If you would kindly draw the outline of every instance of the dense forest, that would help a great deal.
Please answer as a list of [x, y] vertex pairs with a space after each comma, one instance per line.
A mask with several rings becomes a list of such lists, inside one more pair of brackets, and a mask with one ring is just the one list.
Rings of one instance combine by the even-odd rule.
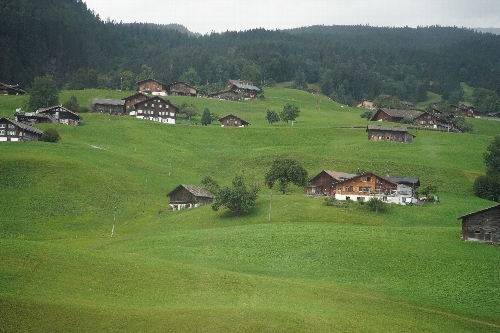
[[396, 96], [400, 99], [415, 102], [425, 100], [427, 91], [434, 91], [450, 101], [459, 101], [463, 93], [460, 82], [500, 93], [500, 36], [463, 28], [438, 26], [411, 28], [356, 26], [321, 26], [273, 31], [258, 29], [248, 31], [215, 33], [199, 36], [187, 33], [179, 27], [172, 29], [162, 25], [139, 23], [126, 24], [102, 19], [80, 0], [0, 0], [2, 33], [0, 37], [0, 82], [29, 86], [34, 77], [47, 74], [52, 76], [59, 87], [77, 89], [101, 87], [109, 89], [134, 88], [136, 80], [151, 76], [166, 83], [177, 81], [190, 70], [192, 84], [207, 86], [220, 84], [231, 78], [247, 78], [257, 85], [287, 81], [319, 83], [323, 93], [343, 103], [351, 104], [364, 98], [373, 99], [382, 93]]

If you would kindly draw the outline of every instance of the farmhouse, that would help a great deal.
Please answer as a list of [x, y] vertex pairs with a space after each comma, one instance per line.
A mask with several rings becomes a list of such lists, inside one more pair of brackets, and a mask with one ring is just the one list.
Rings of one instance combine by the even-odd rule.
[[452, 112], [456, 114], [459, 114], [465, 117], [473, 117], [480, 116], [480, 111], [476, 109], [475, 108], [474, 106], [470, 105], [461, 104], [460, 106], [455, 105], [451, 105], [452, 109], [453, 109]]
[[316, 195], [320, 194], [325, 195], [335, 195], [335, 184], [342, 181], [353, 177], [357, 175], [340, 172], [328, 170], [324, 170], [309, 180], [310, 186], [306, 187], [306, 191], [307, 195]]
[[248, 122], [234, 115], [230, 114], [218, 119], [220, 120], [222, 128], [223, 127], [245, 127], [251, 124]]
[[7, 84], [3, 83], [0, 82], [0, 95], [23, 95], [26, 93], [18, 84], [14, 85]]
[[210, 204], [213, 202], [214, 196], [212, 193], [204, 189], [204, 188], [192, 185], [187, 185], [181, 184], [169, 193], [167, 195], [169, 198], [169, 203], [170, 207], [174, 210], [179, 210], [189, 208], [197, 207], [203, 205]]
[[44, 115], [48, 118], [54, 123], [69, 125], [73, 125], [76, 126], [80, 124], [81, 118], [77, 113], [63, 107], [60, 104], [59, 106], [55, 106], [38, 110], [37, 113], [39, 115]]
[[243, 93], [246, 99], [255, 99], [260, 91], [260, 89], [259, 88], [244, 81], [240, 80], [229, 80], [226, 86], [229, 90], [232, 90], [238, 93]]
[[95, 98], [93, 102], [93, 112], [113, 115], [117, 115], [121, 116], [125, 114], [125, 106], [126, 100], [117, 100], [107, 99]]
[[194, 87], [190, 85], [183, 82], [177, 82], [169, 84], [166, 89], [168, 94], [168, 95], [173, 96], [191, 96], [189, 97], [197, 96], [197, 89]]
[[10, 141], [14, 142], [21, 141], [37, 141], [41, 139], [42, 135], [42, 131], [32, 126], [19, 122], [15, 120], [3, 117], [4, 118], [0, 118], [0, 142]]
[[419, 116], [423, 112], [412, 110], [405, 110], [393, 109], [379, 108], [369, 121], [373, 121], [396, 122], [396, 123], [400, 122], [404, 119], [413, 119]]
[[129, 116], [134, 116], [140, 119], [152, 120], [158, 122], [171, 124], [175, 124], [177, 115], [179, 109], [169, 101], [157, 96], [140, 102], [134, 105], [134, 110], [129, 111]]
[[127, 97], [121, 99], [125, 101], [125, 107], [130, 107], [142, 101], [149, 99], [150, 97], [146, 94], [139, 92]]
[[238, 99], [239, 93], [233, 90], [226, 90], [226, 91], [215, 93], [208, 95], [208, 98], [211, 98], [225, 100], [231, 100], [233, 101]]
[[409, 133], [408, 132], [406, 127], [396, 127], [382, 126], [368, 125], [366, 131], [368, 134], [368, 140], [375, 141], [386, 141], [408, 143], [413, 143], [415, 136]]
[[167, 95], [167, 91], [166, 86], [165, 84], [159, 81], [152, 78], [150, 78], [137, 82], [138, 86], [138, 90], [139, 92], [150, 93], [154, 95], [166, 96]]
[[[418, 202], [417, 193], [414, 187], [408, 186], [408, 178], [383, 177], [371, 172], [359, 174], [349, 179], [343, 180], [335, 184], [335, 198], [339, 200], [346, 200], [367, 201], [375, 197], [385, 202], [400, 204], [414, 204]], [[418, 179], [413, 179], [409, 182], [416, 187], [419, 183]], [[403, 178], [407, 182], [401, 181]]]
[[456, 219], [462, 219], [462, 231], [461, 238], [465, 240], [474, 241], [478, 241], [490, 243], [500, 243], [500, 204], [492, 207], [481, 210], [461, 216]]

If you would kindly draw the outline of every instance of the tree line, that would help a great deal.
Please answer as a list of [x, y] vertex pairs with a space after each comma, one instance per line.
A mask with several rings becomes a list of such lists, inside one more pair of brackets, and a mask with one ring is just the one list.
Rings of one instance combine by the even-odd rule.
[[388, 94], [413, 103], [425, 100], [428, 89], [442, 95], [444, 99], [454, 102], [464, 96], [460, 82], [500, 94], [500, 36], [457, 27], [438, 27], [398, 28], [359, 26], [318, 26], [291, 30], [271, 31], [260, 29], [238, 32], [230, 31], [199, 36], [190, 35], [161, 25], [142, 23], [125, 24], [121, 22], [103, 20], [80, 0], [0, 0], [2, 33], [0, 40], [3, 52], [0, 56], [0, 81], [27, 85], [37, 76], [51, 75], [59, 88], [77, 89], [94, 88], [117, 89], [135, 89], [135, 82], [146, 77], [152, 77], [167, 83], [178, 81], [190, 68], [196, 73], [195, 84], [207, 90], [221, 86], [229, 78], [247, 78], [254, 84], [260, 86], [277, 82], [294, 81], [297, 88], [304, 88], [309, 83], [319, 83], [323, 94], [345, 104], [352, 104], [362, 99], [372, 99], [381, 94]]

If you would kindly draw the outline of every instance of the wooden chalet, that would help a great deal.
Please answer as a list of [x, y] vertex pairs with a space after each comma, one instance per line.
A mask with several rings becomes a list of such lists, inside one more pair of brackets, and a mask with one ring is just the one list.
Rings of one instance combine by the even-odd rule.
[[438, 112], [432, 112], [424, 111], [421, 115], [417, 116], [414, 120], [419, 126], [422, 126], [427, 128], [442, 129], [453, 132], [461, 132], [461, 129], [456, 126], [453, 122], [454, 114], [448, 114], [446, 115], [436, 110]]
[[342, 200], [367, 201], [376, 197], [383, 201], [388, 203], [405, 204], [414, 204], [418, 202], [416, 189], [415, 188], [420, 182], [416, 179], [412, 179], [413, 188], [407, 185], [410, 178], [403, 178], [406, 181], [397, 182], [402, 178], [391, 177], [383, 177], [371, 172], [355, 175], [355, 176], [341, 181], [334, 184], [335, 188], [335, 199]]
[[405, 119], [413, 119], [419, 116], [422, 112], [414, 110], [403, 110], [395, 109], [379, 108], [369, 121], [374, 121], [393, 122], [398, 123]]
[[456, 219], [462, 219], [462, 231], [461, 238], [470, 241], [476, 241], [500, 244], [500, 204], [495, 206], [491, 207], [461, 216]]
[[0, 82], [0, 95], [23, 95], [26, 93], [18, 84], [14, 85], [7, 84], [3, 83]]
[[187, 209], [204, 205], [210, 204], [213, 202], [214, 196], [212, 193], [201, 187], [190, 185], [181, 184], [169, 193], [167, 195], [169, 198], [169, 204], [172, 209], [175, 210]]
[[146, 94], [139, 92], [127, 97], [121, 99], [125, 101], [125, 107], [129, 107], [133, 106], [138, 103], [145, 100], [149, 99], [150, 97]]
[[24, 141], [37, 141], [41, 139], [43, 132], [40, 130], [30, 125], [16, 121], [16, 120], [3, 117], [4, 118], [0, 118], [0, 142], [4, 142], [9, 141], [13, 142]]
[[48, 118], [54, 123], [69, 125], [78, 126], [81, 121], [81, 117], [77, 113], [63, 107], [64, 106], [58, 105], [60, 106], [55, 106], [41, 109], [37, 110], [37, 115], [43, 115]]
[[227, 90], [225, 91], [216, 93], [208, 95], [208, 98], [218, 99], [225, 100], [229, 100], [233, 101], [238, 100], [239, 97], [239, 93], [233, 90]]
[[375, 141], [388, 141], [392, 142], [413, 143], [415, 136], [409, 133], [406, 127], [394, 127], [386, 126], [368, 125], [366, 131], [368, 134], [368, 140]]
[[117, 100], [109, 99], [95, 98], [93, 102], [93, 112], [100, 113], [112, 115], [116, 115], [120, 116], [125, 115], [125, 106], [126, 100]]
[[473, 117], [480, 116], [481, 114], [479, 110], [476, 110], [474, 106], [462, 104], [458, 106], [456, 105], [451, 105], [452, 109], [452, 113], [458, 114], [463, 116], [466, 117]]
[[247, 99], [254, 99], [258, 97], [258, 93], [261, 92], [259, 88], [244, 81], [240, 80], [229, 80], [226, 86], [228, 90], [232, 90], [238, 93], [243, 93], [246, 100]]
[[339, 182], [356, 176], [355, 174], [347, 174], [347, 173], [328, 170], [324, 170], [309, 180], [310, 186], [306, 187], [306, 191], [307, 195], [335, 195], [335, 184]]
[[166, 88], [168, 95], [173, 96], [183, 96], [196, 97], [197, 95], [197, 89], [194, 87], [190, 85], [183, 82], [176, 82], [168, 85]]
[[140, 119], [150, 120], [163, 123], [174, 124], [176, 123], [176, 119], [179, 109], [168, 100], [166, 100], [158, 96], [153, 97], [148, 99], [140, 102], [134, 105], [134, 109], [129, 111], [129, 116], [134, 116]]
[[167, 90], [167, 86], [163, 83], [159, 81], [152, 78], [150, 78], [137, 82], [139, 92], [150, 93], [153, 95], [165, 96], [168, 94]]
[[246, 127], [251, 124], [250, 123], [232, 114], [230, 114], [218, 119], [220, 120], [222, 128], [223, 127]]
[[369, 100], [363, 100], [357, 104], [357, 107], [369, 109], [373, 109], [374, 108], [373, 101]]

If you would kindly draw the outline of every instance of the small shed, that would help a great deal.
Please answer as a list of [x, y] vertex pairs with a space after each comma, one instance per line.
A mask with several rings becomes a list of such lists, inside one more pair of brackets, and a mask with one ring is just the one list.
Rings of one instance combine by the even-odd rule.
[[461, 238], [470, 241], [477, 241], [491, 243], [500, 243], [500, 205], [497, 205], [461, 216], [456, 219], [462, 219], [462, 231]]
[[117, 100], [107, 99], [95, 98], [93, 102], [93, 111], [97, 113], [101, 113], [113, 115], [120, 115], [120, 116], [125, 114], [125, 105], [126, 101], [124, 100]]
[[408, 132], [406, 127], [396, 127], [382, 126], [368, 125], [366, 131], [368, 134], [368, 140], [375, 141], [386, 141], [408, 143], [413, 143], [415, 136], [409, 133]]
[[250, 125], [250, 123], [232, 114], [230, 114], [218, 119], [220, 120], [222, 128], [223, 127], [245, 127], [249, 125]]
[[198, 186], [181, 184], [169, 193], [167, 195], [170, 199], [169, 206], [174, 210], [187, 209], [204, 205], [210, 204], [213, 202], [214, 196], [211, 192], [203, 188]]

